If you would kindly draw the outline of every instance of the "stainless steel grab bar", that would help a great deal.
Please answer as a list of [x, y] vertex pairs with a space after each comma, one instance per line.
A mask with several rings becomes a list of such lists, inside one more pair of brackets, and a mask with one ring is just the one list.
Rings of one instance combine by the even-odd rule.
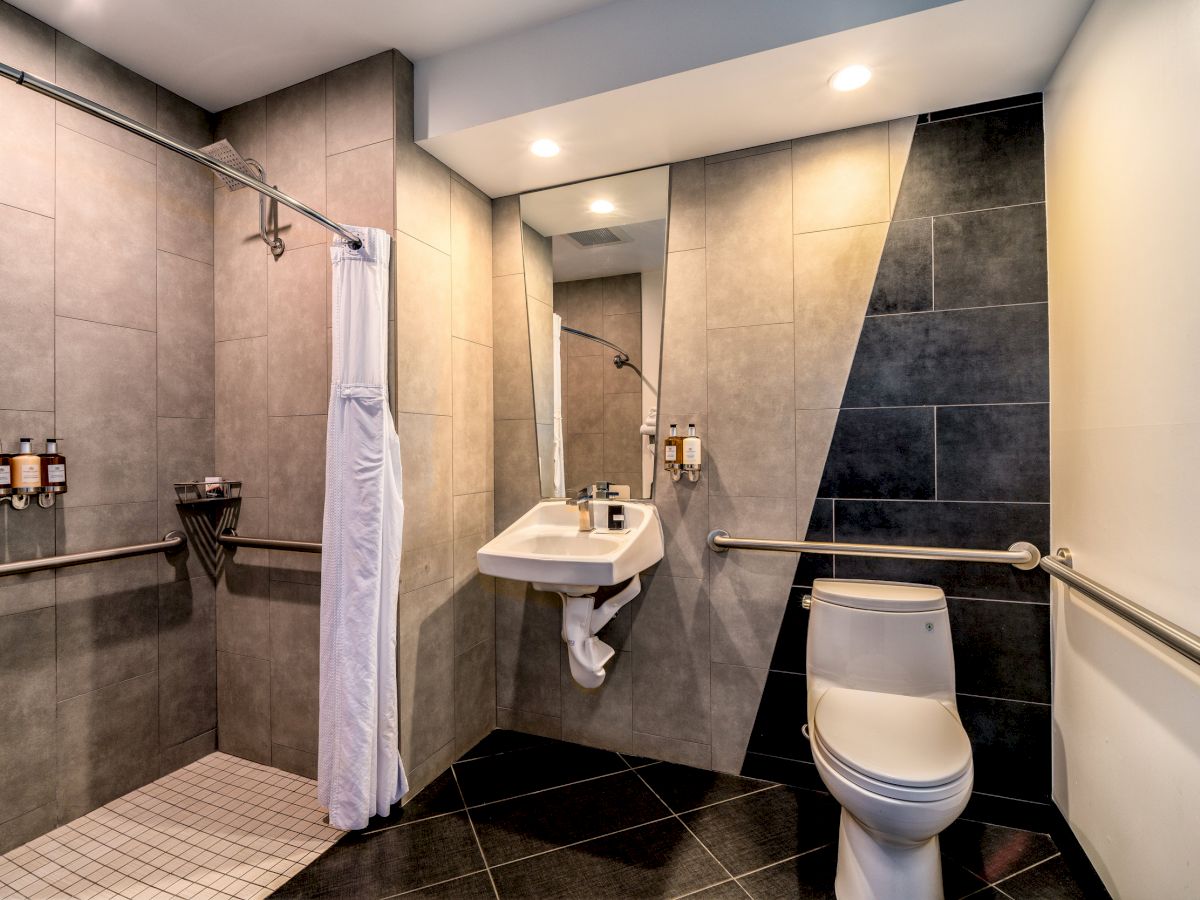
[[218, 544], [232, 548], [240, 547], [277, 550], [308, 553], [322, 553], [322, 546], [321, 542], [312, 542], [239, 536], [233, 529], [227, 529], [217, 536]]
[[161, 541], [54, 556], [0, 564], [0, 576], [16, 575], [51, 569], [56, 569], [95, 562], [163, 552], [168, 553], [183, 549], [187, 543], [186, 536], [182, 531], [169, 531]]
[[358, 236], [311, 207], [273, 187], [251, 177], [194, 148], [188, 146], [155, 129], [49, 81], [45, 80], [0, 61], [0, 75], [36, 92], [52, 98], [115, 125], [194, 161], [224, 176], [256, 190], [343, 237], [354, 250], [363, 246]]
[[812, 541], [774, 540], [731, 537], [725, 530], [716, 529], [708, 535], [708, 545], [714, 552], [724, 552], [731, 549], [743, 549], [767, 551], [886, 558], [974, 562], [1012, 565], [1019, 569], [1028, 570], [1038, 567], [1041, 555], [1037, 547], [1029, 542], [1016, 542], [1006, 550], [987, 550], [975, 549]]
[[1075, 571], [1069, 549], [1061, 547], [1054, 556], [1048, 556], [1041, 559], [1040, 566], [1046, 572], [1070, 586], [1147, 634], [1175, 650], [1195, 663], [1200, 664], [1200, 637], [1164, 618], [1094, 580]]

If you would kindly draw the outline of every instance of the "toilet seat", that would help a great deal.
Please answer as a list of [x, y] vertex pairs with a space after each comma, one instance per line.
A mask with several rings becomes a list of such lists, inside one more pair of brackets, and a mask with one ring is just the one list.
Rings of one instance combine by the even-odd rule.
[[944, 704], [929, 698], [831, 687], [817, 703], [812, 730], [814, 741], [831, 769], [866, 790], [892, 799], [925, 802], [945, 799], [970, 787], [973, 772], [970, 743], [959, 720]]

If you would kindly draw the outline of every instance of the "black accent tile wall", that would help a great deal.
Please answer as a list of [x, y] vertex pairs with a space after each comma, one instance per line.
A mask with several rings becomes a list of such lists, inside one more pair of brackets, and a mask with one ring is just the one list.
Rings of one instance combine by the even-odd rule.
[[[1049, 550], [1048, 352], [1042, 110], [1039, 94], [920, 116], [807, 532], [808, 539], [1000, 548], [1022, 539]], [[829, 576], [931, 583], [942, 587], [949, 598], [960, 714], [973, 746], [979, 798], [1048, 803], [1050, 778], [1049, 585], [1044, 573], [1005, 566], [942, 562], [801, 556], [742, 771], [812, 781], [809, 745], [798, 732], [806, 719], [805, 651], [808, 619], [800, 601], [814, 579]]]

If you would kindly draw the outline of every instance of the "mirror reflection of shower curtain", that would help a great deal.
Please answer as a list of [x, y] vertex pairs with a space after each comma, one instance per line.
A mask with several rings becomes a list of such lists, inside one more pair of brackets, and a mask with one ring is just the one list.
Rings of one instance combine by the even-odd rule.
[[566, 495], [565, 472], [565, 451], [562, 414], [562, 360], [561, 355], [562, 317], [556, 313], [552, 316], [553, 324], [552, 356], [553, 360], [553, 436], [554, 496], [562, 497]]

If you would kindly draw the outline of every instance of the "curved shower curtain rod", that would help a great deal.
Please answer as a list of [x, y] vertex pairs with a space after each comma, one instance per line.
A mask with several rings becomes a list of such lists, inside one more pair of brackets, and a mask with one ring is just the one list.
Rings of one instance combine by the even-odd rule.
[[631, 362], [630, 356], [620, 347], [607, 340], [581, 330], [562, 325], [561, 330], [601, 344], [615, 350], [617, 354], [613, 359], [613, 364], [617, 368], [629, 367], [642, 376], [639, 367]]
[[4, 63], [0, 61], [0, 76], [5, 77], [20, 85], [111, 123], [198, 163], [228, 178], [252, 188], [343, 237], [352, 249], [361, 249], [362, 243], [358, 236], [314, 209], [271, 186], [255, 179], [194, 148], [188, 146], [155, 129], [55, 84]]

